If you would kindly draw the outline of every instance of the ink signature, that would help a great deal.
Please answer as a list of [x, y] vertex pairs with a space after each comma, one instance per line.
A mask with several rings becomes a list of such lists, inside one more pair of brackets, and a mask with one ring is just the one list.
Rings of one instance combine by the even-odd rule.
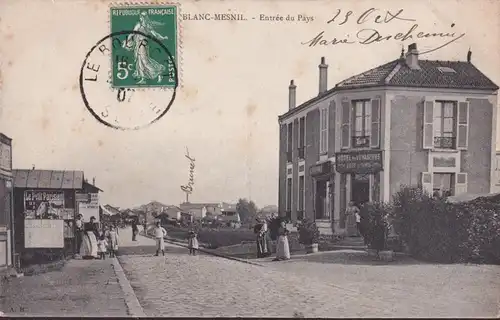
[[411, 19], [404, 15], [404, 9], [400, 9], [396, 11], [375, 9], [371, 8], [361, 13], [356, 19], [355, 13], [351, 10], [344, 12], [339, 8], [333, 17], [327, 21], [327, 24], [332, 25], [342, 26], [352, 21], [358, 26], [362, 26], [369, 23], [373, 23], [377, 25], [386, 24], [397, 21], [409, 22], [413, 24], [403, 31], [396, 32], [389, 34], [384, 34], [375, 28], [363, 28], [359, 29], [353, 34], [346, 34], [341, 37], [333, 37], [328, 35], [325, 30], [321, 31], [314, 37], [307, 41], [301, 42], [302, 45], [306, 45], [310, 47], [321, 46], [327, 46], [345, 44], [349, 45], [356, 44], [367, 45], [391, 41], [400, 41], [402, 42], [407, 40], [437, 38], [443, 39], [443, 43], [435, 48], [420, 53], [421, 55], [435, 51], [444, 47], [452, 43], [465, 36], [465, 33], [458, 34], [452, 30], [456, 23], [452, 23], [448, 32], [443, 31], [439, 32], [429, 32], [421, 31], [418, 24], [415, 19]]
[[190, 160], [190, 168], [189, 179], [187, 185], [184, 185], [180, 187], [182, 191], [188, 194], [191, 194], [193, 190], [194, 180], [194, 179], [195, 159], [190, 157], [189, 152], [187, 149], [185, 157], [189, 160]]

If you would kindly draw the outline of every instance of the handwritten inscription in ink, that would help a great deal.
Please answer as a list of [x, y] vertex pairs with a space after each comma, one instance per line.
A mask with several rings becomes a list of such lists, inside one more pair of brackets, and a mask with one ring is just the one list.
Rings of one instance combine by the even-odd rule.
[[[421, 30], [417, 21], [405, 13], [404, 9], [399, 9], [394, 11], [371, 8], [358, 14], [351, 10], [345, 12], [338, 8], [334, 15], [325, 22], [329, 28], [328, 30], [322, 30], [313, 37], [306, 41], [300, 43], [309, 47], [322, 46], [331, 46], [345, 44], [356, 44], [367, 45], [391, 41], [399, 41], [403, 42], [408, 40], [438, 38], [443, 39], [443, 43], [434, 49], [423, 52], [421, 54], [427, 53], [442, 48], [463, 37], [465, 33], [458, 34], [453, 30], [455, 23], [451, 24], [448, 30], [442, 30], [429, 32]], [[384, 33], [376, 28], [372, 27], [373, 23], [377, 26], [390, 24], [396, 22], [402, 22], [408, 24], [408, 28], [389, 33]], [[338, 31], [340, 27], [349, 24], [360, 27], [352, 33], [343, 34], [342, 36], [333, 36], [332, 30]]]

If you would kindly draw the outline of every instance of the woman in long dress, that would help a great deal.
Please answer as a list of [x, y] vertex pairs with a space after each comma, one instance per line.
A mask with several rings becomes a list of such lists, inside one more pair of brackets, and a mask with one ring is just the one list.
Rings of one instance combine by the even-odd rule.
[[261, 233], [261, 232], [263, 225], [259, 219], [256, 219], [256, 224], [254, 227], [254, 232], [256, 235], [257, 254], [257, 258], [259, 258], [263, 257], [264, 251], [264, 247], [262, 242]]
[[279, 236], [278, 238], [276, 252], [276, 257], [274, 260], [278, 261], [281, 260], [289, 260], [290, 258], [290, 254], [288, 238], [288, 233], [289, 233], [285, 226], [285, 222], [281, 222], [281, 224], [278, 231]]
[[109, 251], [110, 257], [114, 257], [118, 249], [118, 236], [117, 231], [116, 231], [114, 226], [112, 224], [108, 233], [109, 245]]
[[[147, 78], [148, 79], [152, 80], [156, 78], [159, 84], [161, 82], [163, 73], [166, 71], [166, 66], [161, 64], [155, 60], [151, 58], [148, 51], [149, 47], [147, 44], [150, 39], [140, 34], [131, 34], [127, 37], [127, 41], [122, 45], [129, 50], [134, 49], [134, 54], [135, 70], [133, 74], [134, 78], [139, 78], [138, 84], [144, 84]], [[169, 38], [160, 34], [153, 29], [157, 26], [165, 25], [164, 24], [150, 19], [146, 12], [142, 12], [139, 18], [139, 22], [135, 26], [133, 30], [138, 31], [161, 40], [165, 40]]]
[[84, 230], [85, 230], [84, 235], [82, 247], [82, 256], [85, 258], [98, 258], [98, 251], [97, 244], [98, 232], [97, 223], [95, 223], [96, 218], [92, 216], [89, 223], [86, 223]]
[[356, 215], [360, 213], [360, 211], [353, 201], [350, 201], [345, 211], [347, 220], [346, 227], [347, 236], [352, 237], [357, 235], [358, 233], [356, 221]]

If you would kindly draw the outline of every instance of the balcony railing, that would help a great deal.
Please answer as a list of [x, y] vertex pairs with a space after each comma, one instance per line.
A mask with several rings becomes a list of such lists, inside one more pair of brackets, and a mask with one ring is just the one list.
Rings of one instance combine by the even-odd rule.
[[370, 136], [353, 136], [352, 139], [352, 147], [354, 148], [369, 147], [370, 145]]
[[298, 158], [301, 159], [305, 159], [305, 148], [303, 147], [299, 147], [298, 150]]
[[287, 162], [292, 162], [292, 153], [293, 152], [289, 151], [287, 153]]
[[454, 137], [434, 137], [434, 146], [435, 148], [446, 149], [454, 149], [456, 145], [456, 138]]

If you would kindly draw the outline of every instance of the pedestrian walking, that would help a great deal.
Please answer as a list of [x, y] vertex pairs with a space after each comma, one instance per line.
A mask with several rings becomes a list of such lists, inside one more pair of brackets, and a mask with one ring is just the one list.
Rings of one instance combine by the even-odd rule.
[[166, 230], [162, 227], [160, 222], [158, 221], [154, 230], [154, 233], [156, 241], [156, 252], [155, 256], [158, 256], [159, 254], [160, 249], [164, 257], [164, 237], [168, 236]]
[[138, 228], [136, 219], [133, 219], [132, 222], [132, 241], [137, 241], [136, 238], [136, 237], [138, 233]]
[[190, 255], [196, 255], [196, 250], [200, 249], [199, 248], [199, 245], [197, 237], [197, 235], [194, 231], [190, 231], [189, 234], [188, 246]]
[[84, 236], [84, 225], [83, 216], [82, 214], [78, 214], [75, 223], [75, 231], [76, 249], [75, 251], [76, 255], [81, 256], [82, 245]]
[[111, 225], [110, 228], [108, 235], [108, 242], [109, 248], [108, 246], [110, 258], [111, 257], [115, 257], [116, 253], [118, 249], [118, 235], [113, 225]]
[[102, 234], [99, 239], [97, 244], [98, 248], [98, 253], [101, 260], [104, 260], [106, 255], [108, 244], [106, 240], [106, 238], [104, 234]]

